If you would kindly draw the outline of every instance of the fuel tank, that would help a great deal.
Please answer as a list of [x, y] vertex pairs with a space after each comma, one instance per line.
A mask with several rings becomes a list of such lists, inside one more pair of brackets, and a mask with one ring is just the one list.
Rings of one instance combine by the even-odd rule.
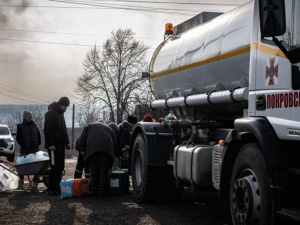
[[213, 146], [189, 146], [179, 145], [174, 150], [174, 162], [173, 173], [175, 178], [189, 183], [195, 184], [199, 186], [206, 187], [212, 187], [212, 150]]
[[254, 1], [250, 2], [227, 13], [221, 15], [203, 24], [197, 26], [179, 35], [174, 35], [166, 39], [157, 49], [152, 58], [150, 66], [150, 78], [153, 91], [156, 95], [156, 99], [167, 99], [175, 96], [176, 97], [226, 90], [243, 87], [248, 87], [249, 75], [250, 49], [250, 45], [253, 15]]

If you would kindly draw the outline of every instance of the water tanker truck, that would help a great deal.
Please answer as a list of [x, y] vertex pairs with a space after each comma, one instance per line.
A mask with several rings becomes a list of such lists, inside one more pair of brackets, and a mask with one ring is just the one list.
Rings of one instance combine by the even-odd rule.
[[133, 194], [135, 201], [140, 202], [177, 198], [182, 192], [184, 187], [191, 187], [195, 192], [210, 189], [218, 191], [224, 207], [224, 211], [233, 224], [252, 224], [271, 225], [277, 217], [282, 216], [300, 220], [299, 202], [300, 184], [300, 39], [300, 0], [255, 0], [248, 3], [199, 25], [192, 27], [185, 23], [173, 28], [168, 24], [164, 41], [159, 45], [152, 58], [148, 75], [156, 99], [148, 105], [154, 110], [163, 109], [176, 115], [176, 120], [149, 123], [145, 122], [138, 123], [133, 130], [130, 145], [130, 172], [132, 176]]

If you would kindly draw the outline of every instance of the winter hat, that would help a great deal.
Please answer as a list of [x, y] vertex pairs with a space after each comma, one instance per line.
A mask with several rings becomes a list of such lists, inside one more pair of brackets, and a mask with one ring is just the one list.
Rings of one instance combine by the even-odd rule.
[[132, 124], [136, 124], [137, 122], [137, 117], [134, 115], [129, 115], [127, 119], [128, 122]]
[[28, 111], [24, 111], [23, 114], [23, 118], [26, 119], [31, 116], [32, 116], [32, 113]]
[[143, 122], [153, 122], [153, 119], [151, 115], [150, 114], [146, 114], [143, 119]]
[[67, 97], [63, 97], [59, 99], [58, 104], [60, 106], [69, 106], [70, 105], [70, 101]]
[[118, 137], [119, 129], [118, 125], [115, 123], [112, 122], [107, 125], [112, 128], [114, 130], [116, 137]]

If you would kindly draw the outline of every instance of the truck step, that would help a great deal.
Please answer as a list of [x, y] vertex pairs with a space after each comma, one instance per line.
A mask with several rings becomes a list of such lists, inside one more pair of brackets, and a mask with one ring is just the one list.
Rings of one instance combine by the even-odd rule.
[[300, 175], [300, 168], [290, 168], [288, 169], [289, 173], [290, 173], [298, 175]]
[[174, 165], [174, 161], [167, 161], [167, 165], [175, 166]]
[[276, 212], [278, 216], [284, 217], [292, 220], [300, 222], [300, 208], [281, 208], [283, 209], [279, 210]]

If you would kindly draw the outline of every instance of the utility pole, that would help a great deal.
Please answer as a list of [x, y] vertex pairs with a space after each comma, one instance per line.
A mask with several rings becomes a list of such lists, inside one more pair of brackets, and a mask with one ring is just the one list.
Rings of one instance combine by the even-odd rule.
[[75, 104], [73, 104], [72, 117], [72, 140], [71, 149], [74, 150], [74, 129], [75, 115]]

